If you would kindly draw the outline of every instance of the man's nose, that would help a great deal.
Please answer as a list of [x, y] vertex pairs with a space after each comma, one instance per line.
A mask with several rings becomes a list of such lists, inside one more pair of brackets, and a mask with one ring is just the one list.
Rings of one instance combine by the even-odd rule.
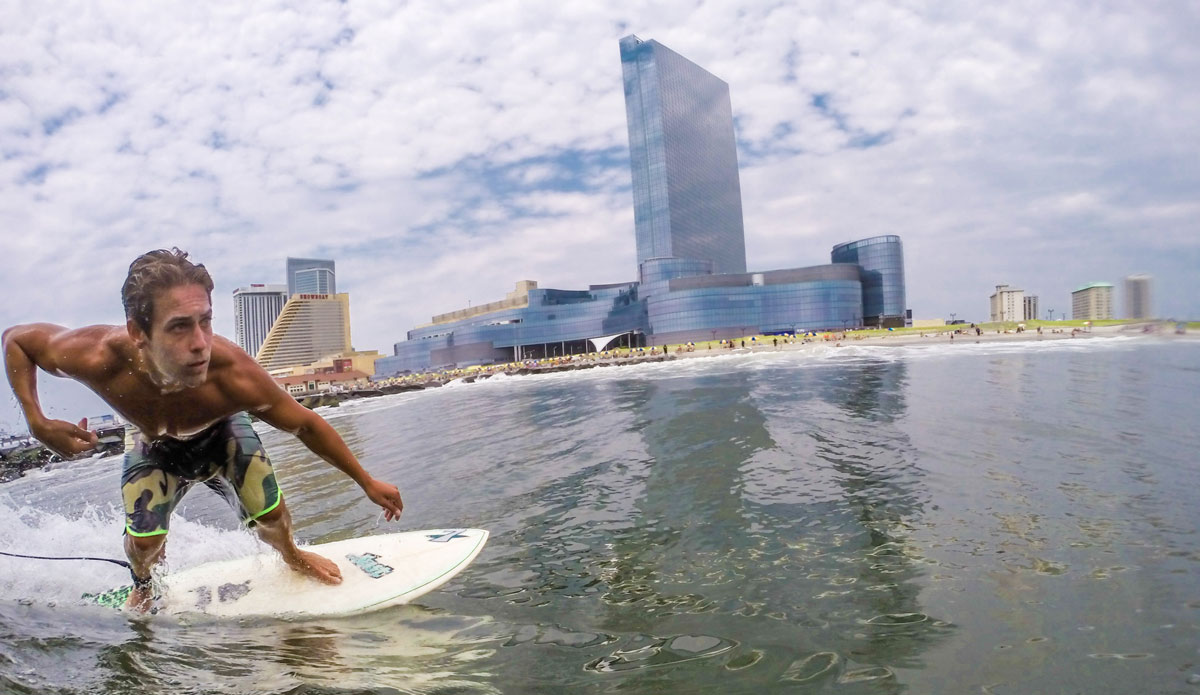
[[191, 343], [190, 348], [194, 351], [201, 351], [205, 349], [207, 345], [207, 335], [200, 325], [196, 325], [193, 330], [191, 336]]

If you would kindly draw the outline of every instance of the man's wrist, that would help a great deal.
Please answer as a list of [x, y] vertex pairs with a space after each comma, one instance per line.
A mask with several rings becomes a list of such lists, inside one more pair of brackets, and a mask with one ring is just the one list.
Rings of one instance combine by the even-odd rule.
[[43, 426], [48, 422], [48, 418], [38, 409], [34, 408], [26, 408], [24, 413], [26, 421], [31, 433], [32, 433], [35, 428], [39, 428]]

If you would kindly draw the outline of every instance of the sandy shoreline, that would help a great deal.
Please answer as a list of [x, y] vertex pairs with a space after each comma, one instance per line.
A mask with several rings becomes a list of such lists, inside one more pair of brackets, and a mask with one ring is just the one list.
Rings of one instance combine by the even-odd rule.
[[376, 383], [384, 392], [435, 387], [455, 381], [469, 383], [499, 374], [525, 375], [716, 356], [784, 351], [801, 351], [814, 352], [847, 347], [899, 347], [942, 344], [1017, 343], [1121, 337], [1140, 337], [1169, 340], [1200, 341], [1200, 334], [1177, 335], [1158, 324], [1127, 324], [1112, 326], [1091, 327], [1087, 330], [1072, 328], [1014, 331], [981, 330], [978, 334], [970, 326], [942, 327], [921, 332], [912, 330], [894, 333], [868, 332], [825, 333], [807, 337], [756, 336], [733, 340], [731, 344], [701, 343], [693, 346], [673, 345], [616, 353], [590, 353], [513, 363], [434, 371], [390, 378]]

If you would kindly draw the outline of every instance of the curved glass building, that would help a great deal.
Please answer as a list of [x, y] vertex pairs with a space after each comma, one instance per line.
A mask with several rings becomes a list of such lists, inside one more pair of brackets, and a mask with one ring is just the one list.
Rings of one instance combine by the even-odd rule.
[[754, 273], [686, 277], [670, 280], [667, 291], [647, 296], [648, 332], [658, 344], [740, 337], [745, 335], [830, 330], [857, 326], [862, 315], [862, 285], [858, 267], [851, 265], [829, 265]]
[[394, 356], [376, 361], [376, 372], [383, 377], [401, 372], [506, 362], [603, 350], [615, 346], [644, 346], [809, 331], [843, 330], [864, 325], [903, 325], [906, 311], [902, 249], [899, 238], [891, 234], [834, 246], [830, 265], [755, 272], [746, 271], [745, 244], [732, 112], [727, 84], [659, 43], [630, 36], [620, 41], [630, 145], [638, 282], [591, 286], [586, 290], [537, 289], [535, 282], [523, 281], [507, 299], [434, 317], [432, 323], [408, 331], [408, 340], [394, 344]]
[[884, 235], [840, 244], [834, 247], [830, 257], [834, 264], [856, 264], [862, 268], [863, 288], [863, 324], [871, 326], [896, 327], [905, 325], [906, 315], [906, 304], [902, 241], [895, 235]]

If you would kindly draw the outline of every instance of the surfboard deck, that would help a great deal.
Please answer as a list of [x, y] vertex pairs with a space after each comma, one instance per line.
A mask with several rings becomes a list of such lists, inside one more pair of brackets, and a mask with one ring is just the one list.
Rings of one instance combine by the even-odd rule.
[[[305, 618], [354, 615], [408, 602], [437, 588], [466, 568], [477, 556], [488, 539], [488, 531], [481, 529], [440, 529], [369, 536], [304, 547], [336, 562], [344, 578], [340, 585], [327, 585], [299, 574], [287, 567], [273, 550], [267, 553], [208, 563], [167, 575], [160, 583], [160, 597], [156, 602], [159, 611], [170, 614], [197, 613], [221, 617], [266, 616]], [[124, 586], [99, 594], [84, 594], [83, 600], [118, 608], [123, 606], [133, 586]]]

